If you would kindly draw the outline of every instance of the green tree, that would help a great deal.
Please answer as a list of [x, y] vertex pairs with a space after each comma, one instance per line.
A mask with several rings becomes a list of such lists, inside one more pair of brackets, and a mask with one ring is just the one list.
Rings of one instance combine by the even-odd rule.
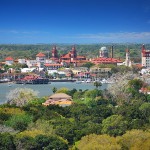
[[146, 102], [142, 104], [139, 108], [140, 112], [141, 110], [142, 120], [143, 118], [145, 122], [146, 121], [148, 124], [150, 121], [150, 103], [146, 103]]
[[57, 136], [51, 136], [39, 135], [35, 137], [35, 142], [36, 144], [35, 149], [41, 149], [45, 148], [43, 149], [48, 150], [56, 149], [61, 150], [61, 149], [64, 150], [68, 150], [68, 145], [67, 141], [64, 140], [64, 139]]
[[29, 101], [34, 100], [36, 97], [37, 99], [38, 92], [33, 90], [34, 89], [24, 88], [17, 88], [15, 89], [10, 91], [7, 96], [7, 103], [13, 105], [11, 104], [15, 104], [17, 106], [22, 106], [26, 105]]
[[19, 130], [22, 131], [26, 129], [28, 125], [28, 124], [32, 122], [32, 116], [30, 116], [26, 114], [16, 114], [18, 115], [14, 115], [9, 119], [5, 122], [5, 125], [9, 126], [15, 129], [15, 130]]
[[94, 81], [94, 86], [97, 88], [103, 85], [102, 84], [102, 83], [97, 81], [95, 83]]
[[35, 145], [35, 141], [34, 138], [33, 138], [29, 136], [21, 136], [21, 137], [17, 135], [16, 134], [15, 141], [16, 149], [19, 150], [32, 150], [33, 149], [34, 150]]
[[113, 115], [107, 118], [102, 121], [102, 130], [101, 132], [105, 134], [108, 134], [112, 136], [116, 136], [124, 134], [127, 129], [127, 121], [125, 121], [123, 117], [120, 115]]
[[150, 148], [150, 132], [146, 131], [138, 130], [130, 130], [132, 131], [127, 131], [123, 136], [118, 138], [118, 142], [121, 146], [123, 150], [149, 150]]
[[144, 82], [142, 80], [138, 79], [132, 79], [134, 80], [130, 80], [128, 83], [129, 88], [131, 88], [139, 92], [139, 90], [144, 84]]
[[86, 63], [81, 66], [86, 67], [89, 69], [93, 66], [94, 66], [94, 63], [88, 62]]
[[16, 148], [13, 140], [13, 136], [11, 134], [7, 133], [0, 133], [0, 150], [15, 150]]
[[56, 93], [57, 92], [57, 88], [55, 87], [52, 88], [53, 93]]
[[56, 93], [66, 93], [67, 94], [69, 90], [68, 88], [64, 87], [61, 88], [56, 91]]
[[74, 149], [83, 150], [121, 150], [121, 147], [117, 142], [116, 138], [112, 137], [111, 137], [108, 135], [101, 135], [92, 134], [82, 137], [82, 139], [75, 144]]

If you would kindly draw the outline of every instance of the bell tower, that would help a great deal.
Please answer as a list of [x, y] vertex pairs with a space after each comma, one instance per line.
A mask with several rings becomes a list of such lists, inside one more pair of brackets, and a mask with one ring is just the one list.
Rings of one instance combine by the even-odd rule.
[[72, 58], [76, 58], [77, 56], [75, 45], [73, 45], [71, 52], [71, 56]]
[[56, 46], [53, 46], [52, 51], [52, 58], [58, 58], [58, 54], [57, 51]]
[[127, 47], [126, 51], [126, 55], [125, 66], [131, 67], [132, 63], [131, 65], [130, 52], [130, 51]]

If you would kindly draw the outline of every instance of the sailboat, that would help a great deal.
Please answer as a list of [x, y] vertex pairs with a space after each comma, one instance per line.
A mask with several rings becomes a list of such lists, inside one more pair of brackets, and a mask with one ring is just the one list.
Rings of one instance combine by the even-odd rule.
[[11, 87], [13, 85], [10, 83], [8, 83], [8, 86]]

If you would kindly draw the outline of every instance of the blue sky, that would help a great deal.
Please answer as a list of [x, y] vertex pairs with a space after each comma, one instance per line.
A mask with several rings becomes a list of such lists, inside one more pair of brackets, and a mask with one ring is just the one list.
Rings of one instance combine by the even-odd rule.
[[0, 44], [11, 44], [28, 44], [45, 43], [49, 44], [54, 43], [76, 43], [74, 44], [83, 43], [125, 43], [129, 42], [140, 43], [150, 43], [150, 0], [0, 0]]

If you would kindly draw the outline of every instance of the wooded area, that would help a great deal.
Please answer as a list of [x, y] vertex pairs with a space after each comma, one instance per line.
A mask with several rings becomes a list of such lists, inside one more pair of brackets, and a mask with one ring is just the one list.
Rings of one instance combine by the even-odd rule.
[[[73, 105], [66, 107], [61, 107], [56, 105], [44, 106], [41, 104], [47, 99], [46, 97], [40, 98], [36, 98], [34, 94], [32, 96], [29, 89], [27, 94], [26, 90], [19, 90], [8, 95], [12, 97], [9, 99], [12, 103], [0, 105], [0, 145], [3, 150], [18, 150], [23, 149], [28, 150], [57, 149], [84, 150], [95, 149], [110, 150], [114, 149], [119, 150], [128, 150], [132, 149], [141, 150], [149, 150], [150, 146], [150, 100], [150, 96], [147, 94], [139, 93], [139, 90], [145, 83], [139, 79], [134, 79], [127, 82], [123, 81], [123, 87], [116, 83], [114, 88], [102, 91], [95, 84], [96, 88], [92, 90], [87, 90], [83, 91], [74, 89], [70, 90], [66, 88], [59, 89], [55, 89], [54, 92], [62, 93], [63, 92], [73, 97]], [[120, 86], [119, 90], [115, 87]]]
[[[105, 44], [93, 44], [87, 45], [89, 44], [84, 45], [80, 44], [76, 45], [76, 47], [78, 55], [84, 55], [89, 58], [93, 58], [99, 56], [99, 50], [102, 46], [106, 46], [111, 52], [111, 47], [113, 44], [114, 48], [114, 57], [117, 58], [125, 58], [125, 51], [128, 47], [130, 50], [131, 59], [135, 61], [135, 62], [139, 62], [140, 61], [141, 51], [142, 44], [129, 44], [131, 43], [123, 44], [116, 44], [112, 43], [108, 44], [107, 43]], [[0, 48], [0, 61], [4, 60], [7, 56], [11, 56], [14, 58], [24, 58], [31, 59], [35, 58], [37, 53], [39, 52], [43, 52], [48, 58], [48, 56], [51, 57], [51, 52], [53, 45], [54, 44], [46, 44], [28, 45], [2, 45], [1, 43]], [[58, 50], [58, 54], [59, 56], [71, 50], [71, 44], [56, 44], [57, 50]], [[146, 49], [150, 49], [150, 44], [146, 44]]]

